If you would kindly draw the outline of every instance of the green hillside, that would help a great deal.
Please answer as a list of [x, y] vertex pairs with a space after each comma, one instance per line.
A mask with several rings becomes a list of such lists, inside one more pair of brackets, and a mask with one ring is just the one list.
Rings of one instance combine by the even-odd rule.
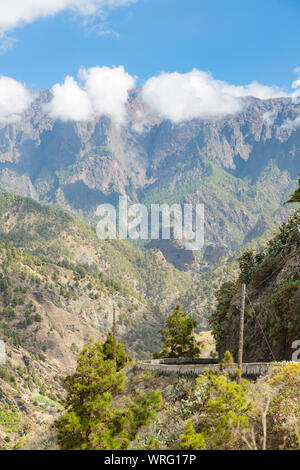
[[94, 228], [70, 214], [38, 203], [30, 198], [26, 198], [1, 191], [0, 196], [0, 235], [1, 239], [11, 243], [18, 248], [24, 249], [35, 255], [55, 262], [66, 267], [81, 266], [89, 272], [102, 273], [115, 282], [120, 283], [129, 291], [142, 298], [147, 303], [153, 305], [159, 305], [162, 309], [166, 308], [189, 288], [189, 278], [186, 273], [181, 273], [157, 254], [156, 250], [148, 250], [134, 246], [129, 241], [113, 240], [102, 241], [98, 239]]
[[214, 336], [217, 342], [217, 349], [222, 357], [226, 350], [230, 350], [237, 358], [239, 322], [241, 299], [241, 283], [245, 282], [247, 286], [247, 291], [245, 321], [245, 341], [244, 346], [245, 362], [273, 361], [291, 360], [293, 352], [292, 344], [298, 340], [300, 332], [300, 268], [299, 264], [300, 256], [300, 236], [299, 232], [300, 220], [300, 213], [298, 209], [264, 247], [257, 252], [250, 249], [244, 252], [240, 258], [240, 274], [238, 282], [227, 279], [217, 293], [217, 306], [210, 319]]

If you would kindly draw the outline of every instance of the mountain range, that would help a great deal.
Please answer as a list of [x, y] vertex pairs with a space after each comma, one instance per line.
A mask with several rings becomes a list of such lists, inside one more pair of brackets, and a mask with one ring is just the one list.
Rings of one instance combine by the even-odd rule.
[[130, 201], [143, 203], [149, 206], [153, 203], [203, 203], [205, 207], [205, 247], [201, 253], [187, 252], [175, 243], [151, 242], [147, 247], [160, 249], [166, 259], [179, 269], [193, 272], [206, 271], [224, 255], [263, 235], [273, 225], [277, 225], [288, 215], [283, 203], [295, 187], [299, 166], [300, 131], [299, 124], [300, 103], [290, 98], [264, 100], [246, 98], [241, 112], [218, 119], [198, 119], [179, 123], [163, 120], [145, 108], [138, 89], [131, 92], [127, 107], [127, 124], [120, 126], [105, 117], [89, 122], [77, 123], [54, 121], [44, 111], [44, 105], [52, 98], [49, 91], [35, 93], [33, 103], [19, 121], [11, 124], [0, 124], [0, 183], [4, 189], [70, 211], [91, 223], [95, 223], [95, 212], [98, 205], [106, 202], [117, 204], [119, 194], [126, 195]]

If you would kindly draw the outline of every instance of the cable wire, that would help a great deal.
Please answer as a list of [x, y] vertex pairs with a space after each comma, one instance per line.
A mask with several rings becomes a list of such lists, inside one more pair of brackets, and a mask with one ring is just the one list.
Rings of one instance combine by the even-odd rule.
[[[261, 330], [267, 345], [275, 362], [277, 362], [275, 356], [268, 340], [263, 329], [259, 320], [257, 316], [253, 317], [255, 321], [256, 320]], [[246, 295], [249, 302], [250, 306], [252, 309], [254, 314], [256, 314], [256, 312], [250, 299], [247, 292], [246, 291]]]

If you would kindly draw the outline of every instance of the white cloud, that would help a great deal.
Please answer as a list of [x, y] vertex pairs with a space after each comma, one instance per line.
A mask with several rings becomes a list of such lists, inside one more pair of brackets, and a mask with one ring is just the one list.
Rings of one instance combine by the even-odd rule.
[[142, 97], [144, 101], [152, 110], [156, 112], [164, 118], [169, 119], [175, 123], [196, 118], [203, 118], [216, 117], [235, 113], [241, 110], [244, 103], [241, 98], [253, 96], [262, 99], [269, 99], [289, 95], [277, 87], [268, 87], [255, 82], [245, 86], [237, 86], [231, 85], [219, 80], [215, 80], [211, 74], [195, 69], [193, 71], [185, 74], [173, 73], [168, 74], [164, 73], [159, 76], [150, 78], [143, 87], [142, 92]]
[[[149, 119], [158, 118], [168, 119], [176, 123], [197, 118], [216, 118], [239, 112], [247, 105], [247, 97], [256, 97], [262, 99], [267, 99], [281, 97], [291, 97], [296, 103], [296, 99], [300, 94], [300, 90], [294, 81], [294, 91], [287, 93], [276, 87], [268, 87], [255, 82], [245, 86], [234, 86], [222, 81], [215, 80], [209, 73], [197, 70], [185, 74], [173, 73], [150, 78], [141, 89], [141, 98], [147, 106], [135, 111], [133, 127], [137, 132], [142, 132]], [[57, 84], [52, 87], [52, 98], [48, 104], [44, 105], [44, 109], [54, 120], [71, 121], [75, 122], [92, 120], [104, 115], [110, 117], [116, 124], [125, 124], [127, 119], [127, 108], [129, 91], [135, 87], [136, 78], [129, 75], [122, 66], [116, 67], [104, 67], [83, 68], [79, 70], [78, 79], [68, 76], [62, 84]], [[0, 121], [10, 122], [19, 118], [29, 105], [33, 95], [20, 83], [10, 78], [0, 76]], [[269, 126], [273, 124], [275, 116], [271, 113], [265, 113], [262, 117], [263, 121]], [[299, 125], [299, 118], [294, 121], [288, 120], [282, 127], [291, 128]]]
[[48, 113], [54, 120], [57, 119], [64, 121], [85, 121], [91, 119], [92, 115], [92, 107], [87, 93], [79, 87], [73, 77], [67, 76], [63, 85], [57, 84], [52, 88], [53, 99], [48, 104], [44, 106], [44, 111]]
[[269, 127], [272, 127], [275, 121], [276, 117], [276, 113], [271, 111], [268, 111], [264, 113], [262, 118], [264, 123], [265, 124]]
[[292, 88], [296, 90], [292, 95], [295, 97], [299, 96], [300, 82], [300, 67], [296, 67], [294, 70], [294, 71], [298, 76], [298, 77], [292, 84]]
[[2, 37], [0, 34], [0, 49], [1, 53], [5, 53], [8, 49], [12, 48], [16, 43], [17, 41], [15, 38], [8, 36], [4, 34]]
[[237, 86], [229, 85], [223, 82], [219, 82], [222, 86], [223, 91], [228, 93], [232, 96], [237, 98], [246, 97], [253, 97], [258, 98], [264, 100], [288, 96], [288, 93], [284, 92], [280, 87], [276, 86], [266, 86], [262, 85], [256, 81], [255, 81], [245, 86]]
[[23, 112], [27, 109], [30, 104], [32, 100], [30, 94], [23, 85], [19, 82], [11, 78], [3, 76], [0, 76], [0, 121], [8, 123], [13, 122], [18, 120]]
[[292, 87], [293, 89], [297, 89], [300, 88], [300, 78], [299, 78], [292, 83]]
[[0, 0], [0, 34], [3, 34], [8, 31], [17, 27], [33, 22], [38, 19], [56, 15], [57, 14], [64, 11], [68, 11], [83, 16], [102, 16], [105, 10], [123, 6], [138, 0]]
[[293, 130], [298, 128], [299, 126], [300, 128], [300, 116], [298, 116], [294, 119], [286, 119], [282, 124], [280, 127], [281, 129], [286, 130]]
[[79, 78], [82, 83], [82, 87], [71, 77], [67, 77], [63, 85], [57, 84], [52, 88], [53, 99], [43, 108], [54, 119], [59, 119], [63, 121], [84, 121], [93, 119], [103, 115], [110, 117], [114, 122], [121, 124], [125, 122], [126, 118], [126, 105], [128, 98], [128, 93], [135, 85], [135, 78], [132, 77], [125, 71], [123, 66], [113, 68], [105, 67], [96, 67], [88, 69], [82, 68], [79, 72]]

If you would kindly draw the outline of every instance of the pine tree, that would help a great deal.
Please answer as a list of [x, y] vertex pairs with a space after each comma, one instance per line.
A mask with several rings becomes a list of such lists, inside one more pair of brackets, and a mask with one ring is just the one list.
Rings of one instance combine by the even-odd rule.
[[245, 379], [240, 386], [235, 381], [231, 381], [229, 376], [211, 372], [207, 370], [204, 375], [197, 378], [197, 386], [203, 386], [205, 384], [209, 390], [210, 397], [206, 402], [204, 406], [202, 418], [203, 423], [201, 433], [204, 438], [206, 449], [210, 450], [219, 449], [234, 449], [243, 432], [247, 430], [249, 426], [249, 417], [253, 407], [253, 402], [249, 400], [245, 389], [247, 382]]
[[196, 326], [195, 320], [190, 316], [184, 312], [181, 311], [180, 305], [177, 305], [166, 319], [165, 323], [166, 329], [160, 331], [163, 341], [164, 341], [162, 351], [154, 356], [157, 357], [172, 358], [185, 357], [190, 357], [190, 358], [199, 356], [200, 350], [196, 344], [193, 331]]
[[123, 373], [115, 371], [114, 362], [104, 357], [102, 345], [90, 341], [77, 358], [77, 367], [75, 373], [64, 380], [67, 394], [63, 403], [65, 408], [65, 414], [54, 423], [57, 433], [57, 439], [61, 450], [121, 450], [128, 449], [136, 436], [140, 427], [152, 421], [155, 417], [155, 411], [160, 406], [161, 400], [160, 392], [154, 391], [148, 394], [137, 392], [131, 403], [124, 409], [119, 409], [114, 406], [113, 399], [121, 392], [125, 390], [125, 377]]
[[197, 434], [190, 419], [189, 421], [187, 421], [186, 427], [183, 435], [180, 436], [181, 443], [180, 444], [180, 449], [185, 450], [201, 450], [205, 449], [205, 441], [204, 437], [202, 433]]
[[299, 186], [291, 197], [285, 204], [291, 203], [295, 203], [300, 202], [300, 175], [299, 173], [298, 186]]
[[[124, 368], [127, 363], [131, 362], [131, 359], [125, 352], [123, 344], [117, 342], [116, 340], [116, 351], [117, 367], [117, 371], [119, 371]], [[109, 332], [109, 333], [105, 342], [103, 345], [103, 351], [104, 359], [107, 360], [113, 360], [113, 337], [112, 332]]]

